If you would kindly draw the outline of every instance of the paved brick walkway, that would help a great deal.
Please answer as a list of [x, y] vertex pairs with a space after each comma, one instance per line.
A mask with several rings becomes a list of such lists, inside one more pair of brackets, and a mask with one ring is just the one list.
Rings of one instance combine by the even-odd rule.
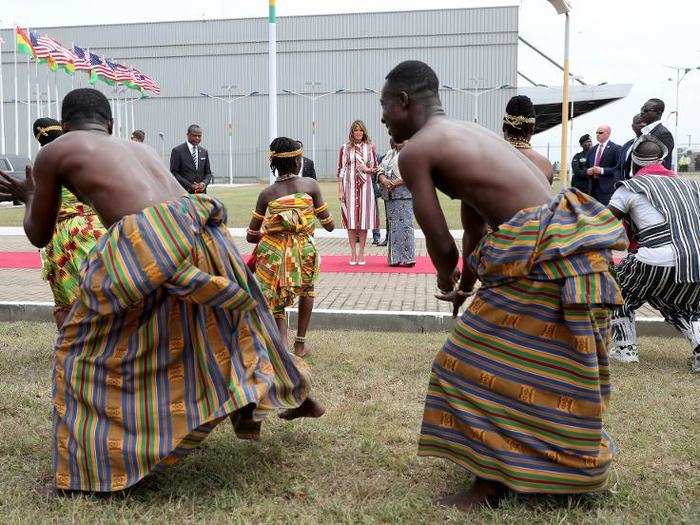
[[[434, 297], [435, 283], [435, 275], [417, 274], [326, 273], [321, 275], [316, 287], [317, 294], [315, 309], [352, 310], [412, 311], [417, 312], [451, 312], [448, 304], [437, 301]], [[33, 301], [46, 302], [53, 300], [47, 283], [41, 279], [40, 271], [35, 269], [0, 269], [0, 301]], [[24, 236], [1, 236], [0, 241], [0, 251], [30, 251], [35, 250]], [[347, 253], [347, 241], [340, 239], [318, 239], [318, 245], [322, 254], [334, 255]], [[251, 247], [243, 239], [235, 238], [237, 248], [243, 253], [250, 253]], [[366, 255], [386, 255], [386, 248], [368, 246]], [[656, 317], [659, 315], [652, 309], [645, 306], [637, 314], [643, 317]], [[416, 243], [416, 255], [427, 255], [424, 241], [419, 239]]]

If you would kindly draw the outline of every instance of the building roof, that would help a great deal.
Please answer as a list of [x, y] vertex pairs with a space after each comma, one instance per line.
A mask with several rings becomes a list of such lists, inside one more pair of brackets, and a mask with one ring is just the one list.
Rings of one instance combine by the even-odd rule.
[[[609, 85], [595, 85], [571, 86], [569, 96], [573, 104], [573, 118], [577, 117], [628, 96], [633, 84], [619, 84]], [[560, 124], [562, 111], [562, 87], [527, 86], [518, 88], [518, 94], [529, 96], [535, 106], [537, 118], [535, 133], [543, 132]]]

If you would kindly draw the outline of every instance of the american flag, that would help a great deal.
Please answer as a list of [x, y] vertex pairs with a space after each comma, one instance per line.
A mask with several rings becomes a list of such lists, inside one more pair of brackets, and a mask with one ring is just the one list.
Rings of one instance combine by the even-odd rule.
[[92, 66], [92, 70], [96, 73], [110, 80], [115, 81], [115, 74], [104, 59], [104, 58], [97, 55], [89, 51], [89, 56], [90, 62]]
[[41, 35], [38, 40], [40, 44], [49, 48], [50, 50], [50, 56], [57, 65], [64, 65], [73, 64], [74, 60], [74, 56], [72, 52], [54, 39], [45, 35]]
[[115, 80], [119, 82], [135, 82], [135, 76], [134, 72], [132, 68], [112, 61], [110, 59], [106, 59], [106, 63], [111, 67], [114, 72], [115, 76]]
[[74, 62], [75, 70], [92, 71], [92, 65], [90, 61], [86, 50], [74, 44], [73, 48]]
[[136, 83], [141, 86], [144, 90], [160, 95], [160, 87], [157, 81], [146, 75], [142, 73], [134, 68], [134, 71], [136, 79]]
[[34, 50], [36, 58], [51, 59], [51, 48], [47, 46], [38, 33], [30, 30], [29, 32], [30, 42]]

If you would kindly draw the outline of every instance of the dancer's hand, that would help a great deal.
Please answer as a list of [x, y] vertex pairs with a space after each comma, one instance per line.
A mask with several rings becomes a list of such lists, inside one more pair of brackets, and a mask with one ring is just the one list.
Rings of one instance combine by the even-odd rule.
[[31, 165], [27, 165], [25, 169], [26, 179], [23, 181], [7, 173], [0, 171], [0, 195], [7, 198], [11, 198], [26, 203], [34, 192], [34, 180]]
[[440, 292], [434, 295], [439, 300], [452, 303], [453, 305], [453, 318], [456, 318], [459, 313], [459, 310], [468, 297], [474, 294], [474, 292], [465, 292], [461, 290], [457, 289], [450, 292]]
[[448, 293], [454, 289], [456, 284], [460, 281], [461, 274], [458, 268], [455, 268], [450, 276], [451, 277], [446, 278], [438, 274], [437, 281], [437, 286], [441, 293]]

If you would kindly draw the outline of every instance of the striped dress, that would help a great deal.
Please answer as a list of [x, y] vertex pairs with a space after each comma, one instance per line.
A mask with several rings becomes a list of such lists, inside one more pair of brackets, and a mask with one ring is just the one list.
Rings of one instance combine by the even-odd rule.
[[254, 419], [259, 420], [272, 410], [299, 406], [309, 393], [308, 370], [283, 348], [275, 322], [254, 279], [243, 262], [225, 226], [226, 211], [218, 201], [205, 195], [188, 195], [123, 218], [106, 232], [83, 267], [79, 297], [58, 334], [53, 376], [55, 484], [60, 489], [109, 492], [125, 489], [155, 470], [171, 464], [202, 441], [218, 422], [248, 404], [255, 404]]
[[338, 163], [337, 175], [342, 185], [342, 192], [344, 199], [341, 205], [342, 220], [344, 228], [352, 230], [365, 230], [379, 228], [379, 222], [375, 196], [372, 181], [372, 175], [363, 171], [377, 166], [376, 153], [374, 144], [364, 142], [357, 144], [345, 143], [340, 149]]
[[311, 196], [305, 193], [297, 193], [278, 198], [268, 203], [267, 213], [262, 226], [262, 237], [255, 250], [256, 256], [255, 273], [268, 304], [275, 315], [284, 315], [284, 308], [292, 305], [296, 297], [302, 295], [313, 296], [313, 286], [318, 277], [320, 259], [313, 236], [315, 228], [315, 217], [313, 200]]
[[433, 363], [419, 445], [419, 455], [448, 458], [479, 477], [498, 481], [521, 493], [579, 493], [604, 488], [615, 447], [603, 429], [602, 419], [610, 394], [607, 348], [610, 309], [622, 301], [617, 285], [608, 272], [612, 249], [626, 248], [624, 229], [609, 211], [593, 199], [574, 189], [564, 191], [545, 206], [523, 210], [485, 238], [469, 260], [482, 285]]

